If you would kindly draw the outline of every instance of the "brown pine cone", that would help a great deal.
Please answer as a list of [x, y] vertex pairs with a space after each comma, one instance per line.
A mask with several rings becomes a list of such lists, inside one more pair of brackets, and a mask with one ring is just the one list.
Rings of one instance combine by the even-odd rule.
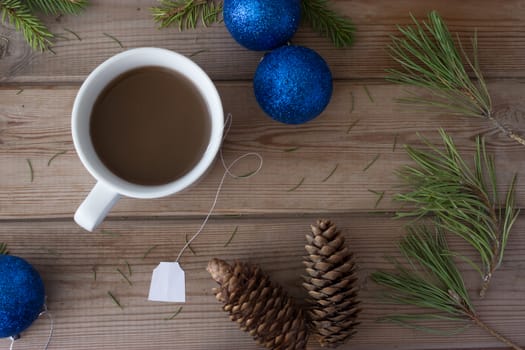
[[266, 274], [256, 265], [239, 262], [235, 262], [231, 265], [222, 260], [214, 258], [209, 263], [207, 269], [211, 276], [220, 286], [214, 289], [217, 300], [223, 303], [223, 310], [230, 314], [230, 319], [237, 322], [242, 330], [249, 332], [258, 343], [270, 349], [289, 350], [305, 349], [308, 338], [307, 326], [303, 311], [295, 305], [293, 299], [286, 294], [281, 287], [271, 282]]
[[361, 310], [357, 298], [357, 285], [358, 277], [356, 271], [356, 264], [353, 255], [346, 246], [344, 237], [337, 229], [335, 225], [328, 220], [318, 220], [311, 228], [312, 233], [305, 235], [308, 243], [305, 247], [308, 254], [304, 259], [307, 275], [303, 284], [309, 295], [308, 303], [312, 306], [307, 312], [312, 333], [323, 347], [336, 347], [344, 343], [356, 333], [357, 317]]

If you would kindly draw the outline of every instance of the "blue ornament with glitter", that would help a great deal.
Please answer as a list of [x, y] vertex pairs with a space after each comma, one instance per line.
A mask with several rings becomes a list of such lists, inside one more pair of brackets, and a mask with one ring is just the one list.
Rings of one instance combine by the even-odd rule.
[[329, 102], [332, 94], [332, 77], [329, 67], [322, 57], [314, 51], [308, 48], [300, 46], [284, 46], [265, 55], [263, 59], [258, 65], [253, 82], [255, 96], [262, 109], [272, 118], [285, 124], [300, 124], [311, 120], [318, 116], [325, 109]]
[[10, 337], [14, 337], [18, 335], [30, 326], [39, 316], [43, 309], [45, 301], [45, 291], [43, 282], [38, 272], [27, 262], [23, 259], [15, 256], [7, 255], [0, 255], [0, 338]]
[[279, 47], [289, 41], [297, 30], [301, 19], [301, 5], [300, 0], [224, 0], [223, 5], [223, 16], [225, 25], [232, 36], [239, 44], [249, 49], [258, 51], [269, 50]]

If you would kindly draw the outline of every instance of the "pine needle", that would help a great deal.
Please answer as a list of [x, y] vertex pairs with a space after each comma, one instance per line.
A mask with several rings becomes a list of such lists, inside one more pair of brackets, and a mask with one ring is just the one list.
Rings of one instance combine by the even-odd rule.
[[116, 269], [118, 273], [122, 276], [129, 285], [132, 286], [133, 284], [129, 278], [119, 269], [121, 268], [118, 268]]
[[405, 147], [409, 156], [417, 166], [404, 166], [398, 174], [409, 187], [409, 191], [395, 196], [396, 200], [405, 202], [415, 209], [397, 213], [397, 217], [412, 217], [417, 219], [429, 215], [436, 217], [438, 225], [445, 230], [459, 236], [467, 242], [479, 253], [481, 262], [478, 266], [482, 274], [483, 285], [480, 294], [484, 294], [496, 269], [500, 266], [512, 227], [518, 217], [519, 211], [515, 206], [515, 189], [516, 177], [512, 179], [505, 202], [499, 202], [495, 168], [493, 157], [487, 153], [484, 141], [481, 137], [476, 137], [476, 150], [472, 166], [460, 155], [451, 137], [442, 130], [439, 131], [444, 145], [443, 149], [438, 148], [427, 140], [423, 139], [428, 149], [419, 149], [409, 146]]
[[92, 266], [93, 280], [96, 281], [97, 281], [97, 266]]
[[397, 143], [399, 134], [397, 132], [394, 137], [393, 145], [392, 148], [392, 152], [395, 152], [397, 147]]
[[161, 6], [150, 8], [155, 22], [157, 22], [161, 28], [168, 27], [174, 25], [178, 26], [179, 30], [191, 29], [195, 28], [200, 18], [202, 23], [205, 27], [213, 23], [219, 22], [221, 18], [223, 6], [223, 1], [205, 0], [159, 0]]
[[114, 237], [119, 237], [120, 235], [120, 234], [110, 230], [102, 229], [100, 232], [105, 235], [111, 236]]
[[75, 32], [69, 29], [64, 27], [63, 30], [70, 33], [75, 36], [78, 41], [82, 41], [81, 37]]
[[104, 32], [103, 34], [102, 32], [102, 34], [116, 42], [120, 47], [120, 48], [124, 48], [124, 47], [121, 41], [114, 36]]
[[356, 120], [350, 124], [350, 125], [346, 131], [346, 134], [349, 134], [354, 127], [360, 122], [360, 119], [358, 119]]
[[154, 245], [150, 247], [143, 255], [142, 259], [144, 260], [154, 249], [158, 247], [158, 245]]
[[121, 303], [120, 302], [114, 295], [111, 291], [107, 291], [108, 296], [112, 299], [113, 303], [122, 310], [124, 309]]
[[177, 316], [179, 315], [183, 308], [182, 306], [169, 317], [165, 318], [166, 321], [172, 320]]
[[51, 157], [48, 161], [47, 166], [50, 166], [53, 160], [59, 156], [64, 154], [67, 153], [67, 150], [63, 150], [63, 151], [58, 152]]
[[8, 248], [6, 243], [0, 242], [0, 255], [8, 255], [9, 253]]
[[322, 35], [331, 39], [335, 46], [339, 48], [349, 47], [353, 44], [355, 28], [350, 19], [340, 15], [330, 7], [328, 0], [302, 0], [302, 15], [304, 20], [310, 24], [313, 29]]
[[32, 183], [34, 180], [34, 172], [31, 160], [30, 159], [26, 159], [27, 164], [29, 168], [30, 174], [30, 182]]
[[131, 266], [127, 260], [125, 260], [125, 263], [127, 267], [130, 278], [132, 275], [132, 270]]
[[363, 172], [365, 172], [379, 159], [380, 155], [381, 154], [377, 154], [365, 167], [363, 170]]
[[187, 56], [190, 58], [191, 58], [200, 54], [201, 53], [203, 53], [208, 51], [210, 50], [205, 49], [202, 49], [198, 50], [194, 52]]
[[[197, 255], [193, 248], [192, 249], [191, 245], [188, 245], [188, 248], [193, 255], [195, 256]], [[188, 234], [185, 234], [185, 244], [188, 244], [189, 240], [188, 239]]]
[[293, 147], [289, 148], [288, 148], [282, 151], [288, 153], [294, 152], [300, 149], [302, 147], [298, 146]]
[[224, 247], [225, 247], [229, 246], [231, 242], [232, 242], [234, 238], [237, 233], [238, 229], [238, 226], [236, 226], [231, 234], [229, 239], [228, 240], [224, 245]]
[[371, 94], [371, 93], [366, 85], [363, 86], [363, 87], [370, 101], [370, 102], [374, 103], [375, 102]]
[[376, 195], [377, 197], [374, 207], [374, 209], [376, 209], [383, 198], [385, 194], [385, 191], [383, 191], [379, 192], [374, 190], [368, 189], [368, 191]]
[[292, 192], [296, 190], [302, 185], [305, 180], [305, 177], [303, 177], [298, 184], [287, 190], [287, 192]]
[[321, 181], [322, 183], [326, 182], [329, 178], [331, 178], [338, 168], [339, 164], [338, 162], [335, 166], [327, 176]]
[[25, 89], [19, 89], [16, 94], [16, 95], [20, 95], [24, 90]]

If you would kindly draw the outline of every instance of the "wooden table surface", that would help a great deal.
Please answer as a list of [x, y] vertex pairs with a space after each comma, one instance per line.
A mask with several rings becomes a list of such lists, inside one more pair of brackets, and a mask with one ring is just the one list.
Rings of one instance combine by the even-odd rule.
[[[209, 258], [238, 259], [257, 263], [294, 296], [305, 297], [300, 285], [306, 231], [318, 217], [333, 219], [344, 232], [350, 246], [359, 259], [362, 311], [358, 335], [340, 349], [503, 349], [501, 344], [474, 326], [455, 336], [427, 334], [375, 321], [396, 308], [377, 303], [377, 288], [366, 276], [380, 268], [388, 268], [383, 256], [399, 256], [395, 244], [403, 233], [401, 221], [392, 220], [391, 213], [400, 206], [391, 200], [400, 182], [393, 171], [409, 161], [401, 145], [418, 143], [417, 131], [438, 142], [437, 128], [442, 127], [455, 137], [464, 154], [473, 154], [475, 135], [486, 135], [489, 149], [496, 155], [500, 184], [505, 185], [515, 171], [525, 177], [525, 149], [502, 136], [493, 126], [481, 120], [454, 117], [432, 112], [423, 113], [397, 104], [393, 99], [403, 96], [403, 88], [384, 82], [384, 69], [395, 66], [385, 50], [397, 24], [409, 24], [409, 12], [420, 18], [437, 8], [453, 30], [466, 38], [478, 29], [480, 64], [493, 94], [496, 109], [502, 117], [522, 118], [525, 113], [525, 2], [521, 0], [432, 0], [332, 0], [338, 10], [352, 18], [358, 29], [354, 47], [341, 51], [303, 25], [292, 41], [317, 50], [328, 62], [335, 78], [333, 99], [321, 117], [302, 126], [282, 125], [265, 116], [254, 99], [251, 80], [262, 53], [245, 50], [233, 41], [223, 24], [181, 32], [176, 29], [157, 30], [148, 9], [157, 3], [152, 0], [94, 0], [84, 15], [45, 19], [53, 32], [63, 35], [53, 47], [57, 54], [32, 52], [14, 29], [0, 25], [0, 33], [8, 47], [0, 58], [0, 239], [8, 244], [12, 253], [25, 258], [41, 272], [46, 286], [49, 308], [55, 319], [55, 332], [49, 349], [258, 349], [257, 345], [228, 318], [210, 290], [216, 285], [205, 270]], [[191, 56], [212, 77], [219, 89], [226, 112], [232, 112], [235, 121], [222, 149], [227, 162], [246, 152], [258, 152], [265, 158], [261, 172], [250, 179], [227, 179], [215, 211], [203, 234], [192, 244], [195, 254], [186, 253], [181, 261], [187, 275], [187, 301], [174, 319], [167, 320], [180, 305], [146, 301], [152, 269], [161, 261], [172, 261], [189, 235], [196, 231], [208, 210], [223, 171], [219, 161], [203, 181], [183, 194], [155, 200], [122, 199], [95, 233], [86, 233], [72, 221], [73, 213], [95, 183], [75, 154], [70, 133], [70, 113], [75, 95], [85, 76], [101, 62], [124, 49], [145, 46], [163, 47]], [[521, 215], [510, 239], [504, 265], [496, 275], [491, 289], [484, 300], [473, 299], [478, 311], [485, 321], [519, 344], [525, 345], [525, 268], [525, 215]], [[44, 319], [37, 321], [16, 344], [15, 349], [42, 349], [50, 324]], [[517, 187], [517, 205], [525, 205], [525, 181], [521, 180]], [[132, 267], [131, 286], [117, 273], [117, 268], [127, 270], [126, 261]], [[472, 292], [479, 286], [473, 272], [464, 265]], [[257, 162], [247, 161], [235, 169], [239, 174], [253, 169]], [[385, 191], [385, 198], [374, 208], [377, 196], [369, 191]], [[120, 310], [107, 295], [110, 290], [124, 306]], [[379, 154], [377, 161], [366, 172], [362, 169]], [[125, 48], [120, 46], [103, 33], [119, 38]], [[8, 339], [0, 340], [0, 348], [8, 349]], [[34, 179], [30, 176], [27, 159], [32, 163]], [[226, 243], [235, 229], [236, 234], [230, 245]], [[67, 29], [74, 31], [82, 40], [77, 40]], [[64, 152], [47, 165], [51, 156]], [[322, 181], [337, 166], [334, 175]], [[293, 191], [289, 190], [302, 181], [302, 185]], [[467, 246], [458, 247], [470, 255]]]

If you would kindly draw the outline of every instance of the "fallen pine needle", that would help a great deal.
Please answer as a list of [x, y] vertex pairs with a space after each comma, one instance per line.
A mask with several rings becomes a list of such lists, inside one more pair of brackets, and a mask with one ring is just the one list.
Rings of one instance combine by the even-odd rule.
[[78, 40], [78, 41], [82, 41], [81, 37], [75, 32], [67, 28], [64, 28], [63, 26], [63, 30], [65, 30], [65, 31], [70, 33], [75, 36]]
[[230, 246], [229, 245], [233, 240], [238, 230], [238, 226], [236, 226], [231, 234], [229, 239], [224, 245], [224, 247]]
[[374, 206], [374, 209], [376, 209], [383, 198], [385, 194], [385, 191], [383, 191], [379, 192], [374, 190], [368, 189], [368, 191], [376, 195], [377, 195], [377, 199]]
[[339, 163], [337, 163], [333, 169], [321, 182], [323, 182], [323, 183], [327, 181], [336, 171], [339, 165]]
[[[195, 256], [197, 255], [196, 253], [191, 246], [191, 243], [190, 245], [189, 243], [188, 248], [193, 255]], [[189, 240], [188, 241], [188, 236], [186, 233], [185, 238], [185, 244], [188, 244]]]
[[284, 150], [283, 151], [283, 152], [287, 152], [287, 153], [296, 151], [301, 148], [300, 146], [296, 146], [294, 147], [288, 148]]
[[67, 153], [67, 150], [63, 150], [63, 151], [58, 152], [51, 157], [48, 161], [47, 166], [50, 166], [53, 160], [59, 156], [64, 154]]
[[354, 121], [348, 128], [346, 132], [346, 134], [349, 134], [352, 129], [359, 123], [360, 119], [358, 119]]
[[127, 267], [129, 275], [130, 275], [131, 278], [132, 275], [132, 271], [131, 266], [127, 260], [125, 260], [125, 263]]
[[364, 89], [370, 101], [370, 102], [374, 103], [375, 102], [367, 86], [365, 85], [364, 84]]
[[104, 35], [116, 42], [121, 48], [125, 48], [124, 47], [121, 41], [112, 35], [109, 34], [104, 32], [103, 35]]
[[33, 182], [34, 180], [34, 172], [32, 164], [30, 159], [26, 159], [26, 161], [28, 165], [30, 173], [30, 182]]
[[117, 307], [118, 306], [122, 311], [123, 309], [123, 307], [119, 301], [113, 294], [111, 291], [107, 291], [108, 296], [110, 297]]
[[131, 286], [133, 285], [130, 279], [118, 268], [116, 269], [121, 276], [125, 279], [127, 283]]
[[364, 172], [366, 171], [379, 159], [380, 155], [381, 154], [377, 154], [372, 161], [371, 161], [367, 164], [363, 170]]
[[397, 145], [398, 133], [396, 133], [394, 137], [393, 147], [392, 148], [392, 152], [395, 152]]
[[305, 177], [303, 177], [298, 184], [291, 188], [286, 191], [288, 192], [292, 192], [299, 188], [303, 183], [305, 181]]
[[183, 308], [182, 305], [176, 312], [169, 317], [165, 318], [166, 321], [172, 320], [177, 316], [179, 315]]
[[151, 251], [155, 249], [158, 245], [154, 245], [148, 249], [144, 254], [142, 258], [143, 259], [145, 259], [151, 252]]

